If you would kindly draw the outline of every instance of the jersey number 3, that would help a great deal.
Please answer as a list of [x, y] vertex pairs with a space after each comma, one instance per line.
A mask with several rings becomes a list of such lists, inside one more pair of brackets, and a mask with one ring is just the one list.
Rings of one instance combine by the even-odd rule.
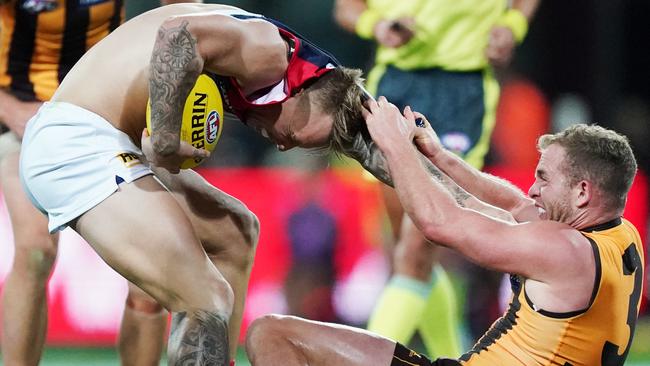
[[630, 336], [627, 345], [623, 354], [619, 356], [618, 353], [620, 347], [608, 341], [605, 344], [602, 351], [601, 362], [601, 366], [623, 366], [625, 360], [630, 349], [634, 334], [637, 317], [637, 307], [641, 296], [643, 276], [643, 268], [639, 254], [633, 242], [625, 251], [622, 257], [624, 276], [634, 275], [634, 288], [629, 298], [627, 324], [630, 329]]

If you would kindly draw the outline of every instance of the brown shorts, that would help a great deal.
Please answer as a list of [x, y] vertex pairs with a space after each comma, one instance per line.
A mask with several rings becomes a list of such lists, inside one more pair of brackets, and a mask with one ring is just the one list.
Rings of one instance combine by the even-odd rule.
[[396, 343], [392, 361], [390, 366], [460, 366], [461, 364], [456, 360], [452, 359], [440, 358], [433, 361], [423, 355], [411, 350], [399, 343]]

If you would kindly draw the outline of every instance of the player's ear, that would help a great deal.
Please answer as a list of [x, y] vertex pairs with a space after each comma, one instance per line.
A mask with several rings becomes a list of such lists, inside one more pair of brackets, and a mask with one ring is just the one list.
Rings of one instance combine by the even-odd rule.
[[576, 207], [583, 207], [587, 205], [590, 201], [594, 192], [593, 191], [594, 188], [590, 181], [585, 180], [581, 180], [573, 187], [574, 197]]

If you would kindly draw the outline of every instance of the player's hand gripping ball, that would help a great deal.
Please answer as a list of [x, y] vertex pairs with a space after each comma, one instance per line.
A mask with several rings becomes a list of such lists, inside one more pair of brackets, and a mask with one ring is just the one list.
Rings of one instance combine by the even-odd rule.
[[[183, 111], [180, 135], [180, 139], [192, 145], [197, 148], [202, 148], [210, 152], [214, 150], [222, 132], [223, 122], [223, 104], [220, 92], [216, 84], [208, 75], [200, 75], [186, 100]], [[184, 161], [179, 168], [184, 169], [188, 169], [193, 168], [202, 163], [203, 159], [197, 159], [191, 158]], [[151, 136], [151, 119], [150, 100], [147, 104], [146, 115], [146, 123], [147, 131]]]

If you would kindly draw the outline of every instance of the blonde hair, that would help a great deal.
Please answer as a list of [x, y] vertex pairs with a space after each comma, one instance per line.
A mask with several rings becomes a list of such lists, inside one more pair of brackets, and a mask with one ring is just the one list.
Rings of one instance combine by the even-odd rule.
[[366, 125], [362, 115], [362, 96], [366, 93], [361, 86], [363, 81], [361, 70], [342, 67], [337, 67], [321, 77], [309, 87], [306, 91], [310, 99], [325, 113], [332, 116], [333, 126], [330, 138], [329, 149], [336, 153], [343, 153], [346, 146], [350, 146], [358, 133], [368, 134]]

